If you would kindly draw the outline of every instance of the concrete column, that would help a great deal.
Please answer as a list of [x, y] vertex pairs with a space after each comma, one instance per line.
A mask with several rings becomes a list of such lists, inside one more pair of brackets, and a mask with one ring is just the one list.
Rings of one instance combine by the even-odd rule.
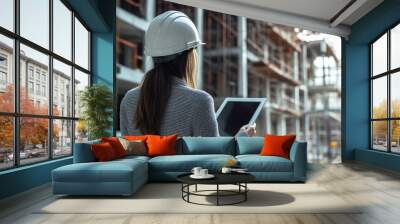
[[279, 122], [278, 126], [279, 128], [278, 132], [280, 135], [284, 135], [288, 133], [287, 132], [286, 126], [287, 128], [286, 121], [286, 116], [281, 114], [280, 116], [279, 114]]
[[308, 89], [307, 84], [308, 86], [307, 67], [307, 46], [305, 45], [302, 46], [301, 57], [301, 62], [302, 64], [301, 69], [302, 67], [301, 75], [303, 75], [304, 85], [305, 85], [304, 92], [304, 102], [302, 102], [304, 106], [304, 110], [306, 111], [304, 121], [304, 131], [305, 139], [306, 141], [311, 138], [309, 131], [310, 124], [310, 120], [308, 112], [309, 112], [309, 100]]
[[299, 52], [295, 51], [293, 53], [293, 60], [292, 58], [293, 62], [293, 76], [295, 80], [299, 80]]
[[[203, 89], [203, 47], [202, 45], [197, 48], [198, 58], [197, 78], [197, 88], [199, 89]], [[195, 24], [199, 32], [200, 39], [203, 40], [203, 22], [204, 14], [203, 9], [197, 8], [195, 10]]]
[[279, 92], [277, 96], [278, 96], [278, 104], [284, 107], [287, 107], [287, 105], [284, 99], [286, 95], [285, 91], [286, 87], [286, 84], [282, 82], [279, 82]]
[[300, 128], [301, 124], [300, 119], [298, 116], [296, 119], [295, 117], [295, 132], [297, 136], [300, 136], [301, 132], [301, 126]]
[[[146, 4], [145, 7], [146, 13], [145, 17], [146, 21], [150, 22], [155, 16], [156, 10], [156, 4], [155, 0], [146, 0]], [[145, 73], [150, 70], [153, 66], [153, 64], [151, 58], [152, 57], [146, 56], [144, 54], [143, 63], [143, 70]]]
[[[296, 51], [294, 51], [293, 54], [293, 71], [294, 79], [298, 81], [299, 79], [299, 53]], [[299, 105], [300, 107], [299, 92], [300, 91], [299, 88], [301, 87], [297, 86], [294, 89], [295, 107], [296, 111], [298, 111], [300, 110]]]
[[238, 57], [239, 63], [238, 91], [238, 95], [241, 97], [247, 97], [248, 95], [248, 87], [247, 66], [247, 45], [246, 41], [247, 37], [247, 29], [246, 18], [244, 17], [238, 17], [238, 43], [239, 53]]
[[265, 127], [266, 127], [265, 133], [272, 134], [271, 119], [271, 85], [270, 80], [267, 76], [265, 80], [266, 91], [266, 95], [267, 101], [265, 107], [265, 119], [266, 123]]
[[300, 87], [298, 86], [297, 85], [294, 89], [295, 106], [296, 111], [300, 112]]
[[123, 48], [123, 50], [125, 55], [124, 62], [125, 65], [131, 65], [132, 63], [132, 49], [127, 47]]
[[307, 57], [307, 53], [308, 49], [306, 45], [302, 45], [301, 50], [302, 48], [301, 53], [301, 59], [302, 67], [301, 65], [302, 70], [301, 71], [301, 75], [303, 76], [304, 84], [307, 85], [308, 78], [307, 75], [307, 65], [308, 67], [307, 61], [308, 63]]

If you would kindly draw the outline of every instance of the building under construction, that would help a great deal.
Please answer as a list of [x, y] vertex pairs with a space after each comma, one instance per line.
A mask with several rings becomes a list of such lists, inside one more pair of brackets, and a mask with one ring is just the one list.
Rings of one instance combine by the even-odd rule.
[[117, 11], [118, 24], [117, 41], [117, 54], [118, 62], [117, 78], [118, 96], [121, 100], [126, 91], [138, 85], [141, 81], [145, 72], [151, 68], [151, 61], [143, 55], [144, 34], [152, 18], [161, 13], [168, 10], [177, 10], [186, 13], [195, 23], [203, 40], [206, 44], [198, 49], [200, 61], [199, 65], [198, 86], [212, 95], [215, 99], [216, 107], [227, 97], [263, 97], [269, 99], [257, 121], [257, 130], [260, 135], [265, 133], [280, 134], [295, 133], [299, 139], [309, 141], [310, 160], [332, 160], [336, 158], [340, 149], [340, 64], [331, 47], [323, 40], [308, 42], [299, 39], [295, 29], [239, 17], [181, 5], [161, 0], [119, 0]]

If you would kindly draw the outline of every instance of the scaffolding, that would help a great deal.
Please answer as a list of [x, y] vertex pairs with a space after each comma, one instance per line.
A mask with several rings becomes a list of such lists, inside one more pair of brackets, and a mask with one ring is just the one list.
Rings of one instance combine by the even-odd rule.
[[308, 78], [308, 89], [311, 105], [306, 115], [310, 125], [311, 134], [308, 138], [313, 157], [309, 159], [313, 161], [324, 162], [340, 161], [341, 121], [341, 89], [340, 62], [333, 51], [333, 49], [327, 44], [325, 40], [311, 41], [307, 45], [308, 49], [307, 56], [310, 65], [307, 72]]
[[220, 103], [221, 99], [228, 96], [238, 96], [238, 52], [236, 48], [237, 46], [237, 17], [229, 15], [206, 11], [204, 15], [204, 32], [203, 37], [206, 44], [203, 51], [205, 51], [203, 61], [204, 70], [203, 77], [203, 89], [211, 94], [215, 98], [217, 103]]

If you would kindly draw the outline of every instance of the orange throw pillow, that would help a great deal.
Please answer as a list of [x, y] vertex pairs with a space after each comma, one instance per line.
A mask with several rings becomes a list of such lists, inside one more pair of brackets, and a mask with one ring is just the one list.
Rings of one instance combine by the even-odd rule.
[[103, 137], [101, 140], [101, 142], [106, 142], [110, 143], [110, 144], [114, 150], [115, 154], [117, 157], [118, 158], [125, 157], [126, 155], [126, 151], [123, 146], [120, 142], [118, 138], [116, 137]]
[[165, 136], [152, 135], [148, 135], [146, 140], [148, 149], [148, 156], [152, 157], [166, 155], [176, 155], [176, 145], [177, 135]]
[[117, 157], [113, 148], [111, 144], [107, 142], [103, 142], [103, 143], [96, 144], [92, 144], [91, 147], [91, 149], [96, 159], [96, 160], [100, 162], [113, 160], [117, 158]]
[[146, 142], [146, 140], [148, 136], [147, 135], [143, 135], [141, 136], [124, 136], [125, 139], [131, 141], [135, 141], [139, 140], [145, 142]]
[[262, 149], [260, 155], [265, 156], [278, 156], [290, 159], [290, 149], [296, 138], [296, 135], [277, 136], [271, 135], [265, 135], [264, 140], [264, 144]]

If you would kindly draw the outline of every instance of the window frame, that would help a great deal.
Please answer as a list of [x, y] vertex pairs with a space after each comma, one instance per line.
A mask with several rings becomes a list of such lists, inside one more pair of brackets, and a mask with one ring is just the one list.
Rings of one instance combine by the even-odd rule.
[[[392, 75], [394, 75], [400, 71], [400, 67], [395, 68], [391, 69], [391, 33], [392, 29], [400, 25], [400, 21], [397, 21], [380, 34], [368, 44], [369, 50], [369, 99], [369, 150], [384, 152], [394, 154], [400, 154], [400, 152], [392, 152], [392, 144], [391, 127], [392, 121], [399, 121], [400, 117], [392, 117], [391, 104], [392, 104], [391, 97], [391, 83]], [[387, 93], [387, 103], [386, 108], [387, 112], [385, 118], [373, 118], [373, 81], [382, 77], [386, 77]], [[387, 64], [386, 71], [375, 75], [373, 73], [373, 44], [386, 34], [387, 36]], [[387, 130], [386, 131], [387, 138], [386, 139], [386, 144], [387, 146], [385, 151], [374, 148], [373, 123], [377, 121], [386, 121]]]
[[[14, 0], [13, 3], [14, 16], [13, 20], [14, 32], [0, 26], [0, 34], [13, 40], [14, 47], [12, 52], [13, 62], [11, 70], [13, 71], [14, 87], [13, 112], [4, 112], [0, 111], [0, 116], [9, 117], [13, 118], [13, 166], [0, 168], [0, 172], [25, 166], [41, 163], [52, 160], [56, 160], [72, 156], [74, 151], [75, 135], [75, 130], [76, 122], [80, 118], [75, 116], [75, 108], [72, 107], [70, 116], [59, 116], [53, 115], [53, 58], [71, 67], [71, 90], [72, 94], [71, 105], [75, 104], [75, 90], [74, 86], [75, 78], [75, 69], [87, 74], [89, 78], [88, 86], [92, 86], [92, 68], [91, 53], [92, 45], [91, 43], [92, 31], [80, 16], [72, 8], [65, 0], [58, 0], [63, 4], [71, 11], [71, 16], [70, 20], [72, 29], [71, 32], [71, 59], [67, 59], [53, 51], [53, 31], [54, 33], [53, 24], [53, 0], [48, 0], [49, 4], [49, 48], [47, 49], [20, 35], [20, 0]], [[48, 84], [46, 89], [48, 98], [48, 111], [46, 115], [21, 113], [20, 107], [20, 43], [48, 56]], [[48, 124], [47, 149], [48, 154], [46, 158], [37, 162], [21, 164], [20, 157], [19, 143], [20, 139], [20, 119], [25, 117], [28, 118], [42, 118], [47, 119]], [[59, 156], [54, 156], [53, 135], [53, 122], [58, 120], [71, 121], [72, 128], [71, 139], [71, 154]], [[88, 63], [89, 61], [88, 70], [75, 63], [75, 18], [81, 23], [88, 32]], [[36, 79], [35, 74], [36, 70], [33, 70], [34, 80]], [[27, 72], [27, 80], [29, 80], [29, 73]]]

